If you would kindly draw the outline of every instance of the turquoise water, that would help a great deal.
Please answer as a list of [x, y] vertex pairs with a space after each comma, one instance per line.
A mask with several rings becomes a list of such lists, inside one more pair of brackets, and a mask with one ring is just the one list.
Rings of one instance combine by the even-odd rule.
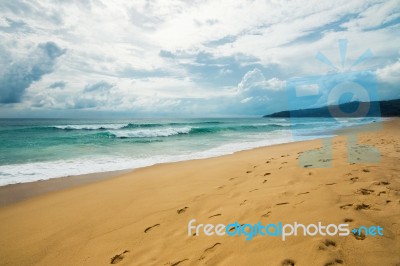
[[306, 139], [320, 138], [332, 134], [332, 130], [342, 127], [371, 122], [371, 119], [348, 119], [340, 121], [323, 118], [272, 119], [262, 118], [225, 118], [223, 119], [190, 119], [104, 120], [16, 119], [0, 119], [0, 185], [46, 179], [56, 177], [98, 172], [137, 168], [158, 163], [212, 157], [252, 148]]

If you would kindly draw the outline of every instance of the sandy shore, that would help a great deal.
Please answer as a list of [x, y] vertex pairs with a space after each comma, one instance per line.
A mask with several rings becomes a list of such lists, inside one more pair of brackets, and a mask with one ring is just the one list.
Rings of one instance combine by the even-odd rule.
[[119, 171], [114, 171], [80, 175], [56, 178], [31, 182], [12, 184], [4, 186], [0, 186], [0, 207], [25, 200], [36, 196], [65, 189], [84, 185], [110, 178], [119, 176], [123, 174], [132, 171], [130, 170], [123, 170]]
[[[383, 130], [359, 133], [358, 140], [359, 144], [370, 145], [380, 150], [380, 161], [375, 163], [357, 162], [373, 159], [362, 146], [356, 148], [352, 154], [352, 162], [347, 162], [349, 131], [333, 139], [332, 160], [315, 156], [322, 153], [321, 140], [285, 144], [251, 150], [216, 158], [158, 165], [141, 169], [116, 177], [52, 192], [0, 207], [0, 265], [108, 265], [112, 263], [120, 265], [345, 265], [400, 265], [400, 119], [382, 123]], [[258, 236], [247, 242], [244, 237], [188, 235], [188, 222], [195, 218], [197, 223], [227, 224], [237, 221], [241, 223], [281, 223], [326, 224], [350, 223], [350, 228], [378, 225], [383, 228], [383, 236], [321, 236], [292, 236], [283, 241], [280, 237]], [[314, 155], [305, 168], [299, 166], [299, 159], [309, 150], [314, 150]], [[331, 168], [313, 168], [319, 163], [333, 163]]]

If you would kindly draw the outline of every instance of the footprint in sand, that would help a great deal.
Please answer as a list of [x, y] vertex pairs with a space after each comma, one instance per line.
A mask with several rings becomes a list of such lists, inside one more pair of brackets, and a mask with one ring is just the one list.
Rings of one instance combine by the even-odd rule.
[[362, 203], [363, 204], [358, 204], [355, 206], [354, 207], [355, 210], [359, 210], [370, 209], [370, 205]]
[[386, 191], [381, 191], [376, 195], [379, 196], [382, 194], [386, 194]]
[[233, 177], [228, 180], [231, 181], [232, 181], [238, 177]]
[[207, 255], [208, 257], [208, 254], [213, 253], [217, 247], [218, 246], [222, 244], [218, 242], [216, 243], [212, 246], [210, 247], [205, 249], [199, 259], [200, 260], [202, 260], [206, 258]]
[[252, 171], [246, 171], [247, 174], [252, 173]]
[[341, 205], [340, 208], [343, 209], [348, 209], [354, 205], [352, 204], [343, 204], [345, 205]]
[[266, 178], [264, 181], [263, 179], [263, 184], [267, 182], [268, 180]]
[[240, 205], [240, 206], [244, 205], [247, 201], [248, 200], [245, 200], [241, 202]]
[[216, 215], [212, 215], [207, 218], [209, 218], [218, 217], [216, 216], [221, 216], [223, 214], [214, 214]]
[[354, 232], [352, 231], [353, 236], [358, 240], [363, 240], [367, 237], [366, 236], [364, 233], [364, 232], [361, 231], [359, 235], [358, 232]]
[[324, 185], [330, 186], [331, 185], [335, 185], [337, 183], [328, 183]]
[[379, 185], [377, 186], [385, 185], [389, 185], [390, 183], [386, 181], [378, 181], [380, 182], [375, 182], [374, 185]]
[[268, 212], [260, 216], [266, 218], [270, 216], [271, 212], [272, 211], [268, 211]]
[[177, 210], [177, 213], [180, 214], [185, 212], [187, 208], [188, 209], [189, 208], [185, 206], [184, 208]]
[[120, 262], [124, 259], [125, 255], [125, 254], [129, 252], [129, 250], [125, 250], [125, 251], [112, 257], [110, 263], [112, 264], [116, 264]]
[[271, 175], [272, 174], [268, 172], [263, 175], [266, 176]]
[[160, 226], [160, 224], [156, 224], [154, 225], [149, 227], [144, 230], [145, 234], [146, 233], [152, 229], [156, 227]]
[[349, 181], [353, 181], [351, 182], [354, 183], [358, 181], [360, 179], [357, 177], [353, 177], [349, 179], [351, 180]]
[[370, 170], [366, 169], [361, 170], [364, 172], [370, 172]]
[[232, 227], [228, 230], [231, 232], [237, 228], [238, 227], [230, 226]]
[[295, 266], [295, 261], [294, 261], [291, 259], [284, 259], [286, 260], [282, 261], [281, 265], [284, 266]]
[[330, 159], [321, 159], [318, 161], [323, 162], [328, 162], [332, 160]]
[[253, 192], [259, 190], [257, 189], [252, 189], [254, 190], [250, 190], [249, 192]]
[[358, 189], [357, 192], [359, 194], [365, 195], [369, 195], [375, 191], [373, 190], [368, 189], [364, 188], [360, 188], [362, 189]]
[[288, 202], [281, 202], [283, 203], [279, 203], [275, 204], [278, 206], [281, 205], [285, 205], [290, 203]]
[[324, 265], [324, 266], [328, 266], [341, 265], [344, 263], [343, 260], [339, 259], [335, 259], [332, 261], [328, 262], [325, 264]]
[[326, 250], [328, 248], [332, 248], [336, 247], [336, 242], [332, 240], [326, 239], [320, 244], [322, 245], [319, 245], [319, 250]]
[[348, 222], [353, 222], [353, 219], [349, 218], [344, 218], [344, 220], [343, 221], [347, 223]]
[[190, 259], [186, 258], [185, 259], [175, 262], [174, 262], [169, 265], [173, 266], [176, 266], [185, 261], [188, 261]]
[[302, 195], [311, 193], [307, 191], [307, 192], [298, 193], [297, 195]]

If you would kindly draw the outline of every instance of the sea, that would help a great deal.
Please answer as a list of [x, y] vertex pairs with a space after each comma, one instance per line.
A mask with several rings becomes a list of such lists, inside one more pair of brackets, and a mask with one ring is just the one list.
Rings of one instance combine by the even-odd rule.
[[329, 118], [192, 118], [190, 119], [33, 119], [0, 119], [0, 186], [10, 184], [27, 182], [74, 175], [139, 168], [155, 164], [213, 157], [259, 147], [304, 140], [335, 136], [335, 130], [356, 125], [371, 123], [375, 118], [348, 118], [340, 120]]

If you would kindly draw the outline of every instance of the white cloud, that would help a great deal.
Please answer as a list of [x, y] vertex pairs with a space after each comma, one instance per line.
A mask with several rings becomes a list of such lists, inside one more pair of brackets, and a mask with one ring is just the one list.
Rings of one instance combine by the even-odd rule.
[[365, 10], [358, 14], [357, 18], [344, 24], [348, 29], [366, 30], [381, 26], [395, 19], [400, 18], [399, 14], [400, 10], [399, 2], [396, 0], [389, 0], [391, 1], [377, 2], [368, 4]]
[[395, 98], [400, 98], [400, 58], [397, 61], [391, 64], [386, 65], [385, 67], [379, 68], [376, 71], [377, 78], [379, 83], [379, 93], [382, 100], [394, 99]]
[[241, 102], [239, 103], [245, 103], [249, 102], [254, 98], [252, 97], [248, 97], [239, 101]]
[[377, 77], [383, 82], [391, 84], [400, 85], [400, 59], [394, 63], [386, 66], [382, 68], [378, 68], [376, 71]]
[[[164, 110], [189, 105], [186, 99], [205, 100], [200, 104], [191, 101], [192, 108], [213, 109], [203, 104], [224, 97], [229, 101], [233, 98], [244, 105], [250, 105], [259, 102], [273, 102], [285, 88], [285, 80], [297, 75], [323, 74], [331, 70], [314, 59], [319, 50], [327, 55], [335, 65], [341, 65], [337, 44], [339, 38], [348, 38], [347, 63], [351, 63], [369, 47], [376, 56], [360, 67], [376, 69], [379, 77], [386, 82], [400, 83], [395, 73], [398, 69], [398, 63], [385, 66], [399, 56], [400, 37], [397, 24], [385, 26], [399, 18], [398, 0], [382, 1], [373, 0], [359, 1], [267, 1], [211, 0], [190, 2], [177, 0], [165, 1], [70, 1], [33, 0], [28, 2], [15, 0], [0, 2], [0, 37], [2, 41], [0, 51], [7, 51], [0, 61], [0, 67], [24, 57], [38, 44], [51, 41], [67, 50], [54, 71], [34, 82], [25, 91], [24, 102], [15, 106], [21, 108], [73, 108], [77, 107], [137, 110]], [[82, 95], [84, 87], [102, 81], [114, 85], [105, 97]], [[62, 90], [47, 90], [51, 85], [61, 81], [65, 82]], [[205, 53], [209, 57], [201, 58]]]
[[286, 84], [285, 81], [279, 80], [278, 78], [274, 77], [270, 79], [267, 80], [259, 68], [255, 68], [252, 70], [247, 72], [242, 79], [238, 86], [239, 91], [248, 91], [255, 88], [260, 89], [262, 89], [268, 91], [278, 91], [284, 89]]

